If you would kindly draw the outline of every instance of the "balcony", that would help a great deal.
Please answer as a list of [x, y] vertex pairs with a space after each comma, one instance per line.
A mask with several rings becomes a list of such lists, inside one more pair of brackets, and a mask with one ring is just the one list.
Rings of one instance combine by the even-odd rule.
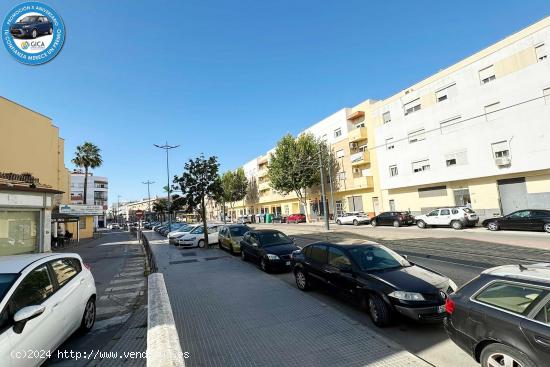
[[260, 165], [268, 163], [268, 156], [267, 154], [258, 158], [257, 159], [257, 164]]
[[260, 184], [259, 182], [258, 190], [261, 191], [265, 191], [270, 189], [269, 182], [261, 182]]
[[365, 127], [361, 127], [350, 131], [348, 134], [348, 139], [350, 143], [357, 142], [362, 140], [366, 140], [368, 138], [367, 134], [367, 130]]
[[371, 176], [362, 176], [364, 177], [354, 178], [354, 180], [353, 178], [354, 188], [373, 188], [373, 177]]
[[258, 170], [258, 177], [266, 177], [268, 173], [268, 169], [265, 168], [263, 169]]
[[346, 119], [350, 120], [354, 120], [364, 116], [365, 115], [364, 111], [356, 111], [346, 117], [348, 118]]
[[367, 164], [371, 163], [370, 162], [370, 154], [367, 150], [362, 152], [356, 153], [351, 155], [350, 157], [351, 165], [353, 166], [357, 166]]

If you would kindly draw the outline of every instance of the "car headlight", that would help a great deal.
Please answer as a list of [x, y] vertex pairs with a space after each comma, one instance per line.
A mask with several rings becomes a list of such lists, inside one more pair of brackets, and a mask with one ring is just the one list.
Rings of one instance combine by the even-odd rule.
[[391, 293], [390, 292], [389, 296], [400, 300], [411, 301], [422, 301], [426, 299], [420, 293], [401, 291], [395, 291]]
[[454, 292], [456, 291], [458, 287], [457, 286], [455, 282], [450, 279], [449, 280], [449, 286], [452, 290]]
[[273, 254], [267, 254], [267, 258], [270, 260], [277, 260], [280, 258], [277, 255]]

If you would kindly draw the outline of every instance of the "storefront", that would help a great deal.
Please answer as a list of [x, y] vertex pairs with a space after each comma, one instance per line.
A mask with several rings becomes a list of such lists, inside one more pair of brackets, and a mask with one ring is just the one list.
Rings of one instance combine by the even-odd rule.
[[49, 252], [51, 248], [51, 211], [54, 201], [54, 196], [63, 192], [45, 187], [32, 187], [36, 185], [18, 185], [11, 183], [0, 183], [0, 256], [40, 252]]

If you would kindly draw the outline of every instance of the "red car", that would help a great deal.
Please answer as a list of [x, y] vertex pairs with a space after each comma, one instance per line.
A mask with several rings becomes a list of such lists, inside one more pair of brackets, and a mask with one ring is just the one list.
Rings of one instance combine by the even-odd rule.
[[288, 217], [287, 218], [287, 223], [305, 223], [306, 221], [306, 216], [303, 214], [293, 214]]

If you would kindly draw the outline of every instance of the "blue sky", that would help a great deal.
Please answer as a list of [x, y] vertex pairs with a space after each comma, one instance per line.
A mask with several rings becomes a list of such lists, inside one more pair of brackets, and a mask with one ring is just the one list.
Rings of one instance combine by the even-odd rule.
[[[308, 0], [172, 1], [43, 0], [62, 16], [67, 30], [65, 47], [55, 60], [34, 68], [20, 64], [4, 50], [0, 50], [0, 94], [52, 118], [66, 142], [65, 158], [68, 169], [76, 145], [88, 140], [101, 147], [105, 163], [96, 173], [110, 178], [110, 201], [136, 199], [146, 197], [147, 187], [140, 182], [152, 179], [152, 193], [161, 193], [166, 181], [164, 152], [152, 146], [167, 141], [182, 146], [171, 153], [171, 173], [181, 172], [184, 162], [201, 153], [218, 156], [223, 170], [235, 168], [270, 149], [283, 134], [290, 132], [294, 134], [344, 107], [350, 107], [368, 98], [384, 98], [550, 14], [550, 3], [546, 0], [514, 1], [509, 0], [440, 2], [432, 1], [312, 1]], [[0, 6], [0, 17], [21, 1], [4, 0]], [[38, 91], [28, 85], [38, 83], [49, 88]]]

